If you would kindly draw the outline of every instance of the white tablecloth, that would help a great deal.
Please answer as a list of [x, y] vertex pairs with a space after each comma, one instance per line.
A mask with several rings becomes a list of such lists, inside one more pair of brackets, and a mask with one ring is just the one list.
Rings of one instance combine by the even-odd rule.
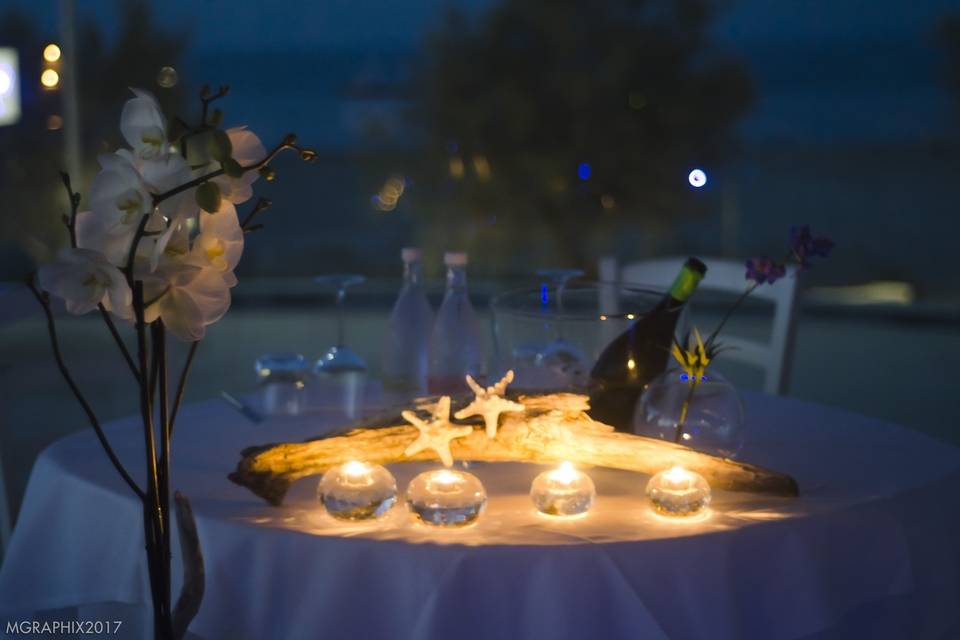
[[[316, 478], [296, 483], [284, 507], [272, 508], [225, 478], [246, 445], [310, 437], [328, 429], [316, 417], [252, 424], [220, 401], [185, 407], [175, 437], [174, 486], [186, 492], [193, 502], [206, 564], [206, 596], [191, 630], [205, 638], [628, 638], [633, 639], [960, 638], [960, 499], [960, 450], [890, 424], [798, 401], [745, 393], [749, 439], [741, 458], [794, 475], [803, 493], [797, 500], [717, 492], [709, 517], [693, 522], [670, 522], [652, 515], [642, 495], [646, 476], [604, 469], [591, 469], [600, 496], [586, 519], [560, 523], [534, 514], [526, 494], [538, 467], [516, 464], [475, 466], [492, 497], [480, 525], [463, 531], [439, 532], [412, 525], [402, 508], [395, 509], [386, 521], [372, 526], [342, 525], [321, 514], [314, 497]], [[148, 598], [139, 507], [107, 461], [90, 431], [84, 431], [55, 443], [38, 458], [0, 577], [0, 615], [98, 602], [146, 602]], [[121, 458], [142, 477], [142, 437], [134, 418], [111, 424], [107, 430]], [[422, 465], [394, 465], [401, 488]]]

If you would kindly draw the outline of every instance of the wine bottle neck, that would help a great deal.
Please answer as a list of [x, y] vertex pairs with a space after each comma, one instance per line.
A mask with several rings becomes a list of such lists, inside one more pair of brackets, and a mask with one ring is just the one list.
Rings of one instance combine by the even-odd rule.
[[681, 270], [677, 277], [669, 289], [669, 296], [674, 300], [680, 303], [685, 303], [688, 298], [693, 294], [704, 275], [685, 265]]
[[449, 266], [447, 271], [446, 282], [447, 292], [466, 290], [467, 285], [466, 272], [463, 266]]
[[408, 284], [416, 285], [420, 283], [421, 277], [421, 263], [417, 261], [404, 262], [404, 282]]

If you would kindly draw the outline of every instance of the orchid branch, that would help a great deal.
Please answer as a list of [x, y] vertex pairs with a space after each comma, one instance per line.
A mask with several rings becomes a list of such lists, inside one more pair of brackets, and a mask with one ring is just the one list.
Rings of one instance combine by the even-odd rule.
[[176, 420], [184, 395], [187, 381], [197, 349], [201, 341], [193, 341], [189, 349], [183, 367], [172, 407], [170, 419], [170, 429], [171, 437]]
[[[60, 171], [60, 176], [67, 193], [71, 206], [70, 214], [64, 219], [69, 235], [71, 248], [77, 248], [78, 244], [76, 232], [76, 222], [81, 198], [79, 193], [73, 191], [69, 173]], [[136, 366], [130, 353], [122, 339], [113, 321], [104, 305], [100, 303], [98, 308], [105, 323], [135, 379], [139, 384], [139, 376]]]
[[137, 367], [130, 353], [109, 313], [103, 304], [99, 302], [98, 308], [105, 323], [114, 340], [121, 352], [127, 365], [134, 377], [136, 382], [139, 384], [140, 380]]
[[[316, 152], [311, 149], [298, 146], [296, 142], [296, 137], [293, 133], [289, 134], [261, 160], [252, 164], [241, 167], [241, 174], [266, 166], [282, 151], [288, 149], [297, 150], [305, 161], [312, 161], [316, 159]], [[225, 174], [224, 168], [220, 168], [198, 177], [162, 193], [153, 196], [153, 202], [155, 206], [171, 197]]]
[[260, 197], [250, 212], [245, 217], [240, 226], [244, 231], [248, 230], [249, 225], [257, 215], [271, 206], [272, 206], [272, 201], [264, 197]]
[[66, 220], [66, 224], [70, 238], [71, 247], [77, 248], [76, 224], [76, 220], [78, 212], [80, 200], [80, 194], [73, 191], [69, 174], [66, 172], [60, 172], [61, 179], [67, 192], [71, 207], [71, 212]]
[[[171, 455], [171, 440], [169, 416], [167, 369], [165, 330], [163, 321], [159, 319], [150, 325], [154, 361], [158, 375], [158, 388], [160, 445], [161, 449], [158, 466], [158, 501], [161, 514], [169, 514], [169, 487]], [[169, 567], [170, 545], [170, 524], [168, 520], [163, 528], [161, 551], [165, 563]], [[163, 584], [164, 603], [169, 603], [171, 588], [169, 570], [165, 575], [166, 579]]]
[[61, 374], [86, 415], [109, 459], [122, 478], [133, 491], [141, 500], [145, 500], [145, 492], [137, 485], [114, 452], [92, 408], [78, 387], [64, 361], [60, 347], [54, 319], [50, 305], [48, 294], [42, 292], [35, 286], [32, 277], [26, 280], [26, 284], [43, 309], [47, 322], [54, 358]]
[[739, 307], [752, 293], [761, 283], [755, 281], [743, 292], [728, 310], [718, 325], [706, 340], [706, 350], [710, 350], [719, 334], [734, 313]]
[[208, 113], [209, 105], [213, 102], [228, 95], [230, 89], [229, 85], [221, 85], [216, 94], [209, 94], [209, 87], [205, 84], [201, 90], [201, 95], [200, 97], [202, 105], [201, 122], [201, 126], [207, 126]]

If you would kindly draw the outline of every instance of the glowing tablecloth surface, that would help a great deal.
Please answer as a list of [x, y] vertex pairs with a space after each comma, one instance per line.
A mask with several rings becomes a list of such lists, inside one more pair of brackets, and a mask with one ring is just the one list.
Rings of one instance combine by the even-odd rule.
[[[794, 500], [715, 491], [711, 513], [694, 521], [673, 522], [652, 514], [642, 494], [647, 476], [605, 469], [591, 469], [599, 499], [587, 518], [562, 522], [535, 514], [526, 492], [541, 467], [519, 464], [481, 464], [470, 469], [484, 481], [491, 500], [481, 522], [466, 530], [439, 531], [414, 524], [401, 507], [374, 525], [341, 524], [324, 515], [315, 499], [316, 477], [296, 483], [283, 507], [273, 508], [226, 479], [244, 446], [318, 436], [333, 425], [317, 416], [252, 424], [220, 401], [185, 407], [176, 430], [173, 484], [191, 497], [207, 566], [206, 596], [191, 629], [205, 638], [731, 638], [941, 638], [960, 633], [960, 498], [960, 450], [893, 425], [811, 404], [745, 393], [749, 437], [741, 459], [792, 474], [800, 484], [802, 496]], [[106, 601], [141, 602], [149, 600], [139, 506], [107, 462], [92, 433], [84, 431], [55, 443], [38, 458], [0, 577], [0, 614]], [[108, 432], [122, 460], [142, 477], [142, 436], [133, 418], [109, 425]], [[434, 464], [392, 466], [401, 490], [415, 473]]]

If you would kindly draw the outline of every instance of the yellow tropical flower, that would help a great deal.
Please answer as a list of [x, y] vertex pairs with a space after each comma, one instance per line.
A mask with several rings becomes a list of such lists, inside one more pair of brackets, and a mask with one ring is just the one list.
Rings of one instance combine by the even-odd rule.
[[707, 355], [705, 347], [698, 329], [694, 327], [693, 334], [695, 341], [695, 345], [688, 345], [683, 349], [675, 342], [672, 349], [672, 353], [675, 359], [681, 366], [687, 374], [689, 382], [693, 384], [702, 379], [705, 371], [710, 362], [710, 358]]

